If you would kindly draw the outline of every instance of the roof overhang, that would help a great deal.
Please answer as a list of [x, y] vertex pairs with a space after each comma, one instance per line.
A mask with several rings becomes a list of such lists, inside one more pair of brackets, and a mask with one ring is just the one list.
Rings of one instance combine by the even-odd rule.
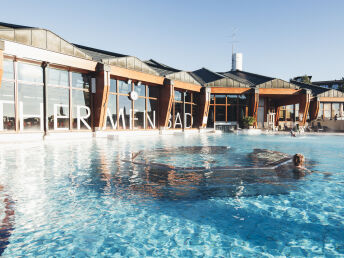
[[249, 93], [252, 89], [253, 88], [241, 88], [223, 87], [209, 87], [209, 90], [210, 88], [212, 94], [245, 94]]
[[299, 89], [281, 88], [259, 88], [259, 95], [296, 95], [298, 94], [303, 91]]
[[344, 97], [320, 97], [317, 99], [321, 102], [344, 102]]
[[5, 46], [4, 55], [13, 56], [20, 59], [27, 59], [40, 62], [44, 61], [49, 63], [66, 66], [67, 63], [69, 67], [75, 67], [81, 69], [92, 71], [95, 71], [96, 69], [97, 62], [89, 60], [55, 52], [26, 45], [10, 41], [5, 41]]

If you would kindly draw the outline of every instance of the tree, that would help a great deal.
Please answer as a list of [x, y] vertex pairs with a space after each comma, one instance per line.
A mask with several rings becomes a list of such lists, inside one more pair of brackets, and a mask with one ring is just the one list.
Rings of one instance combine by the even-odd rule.
[[301, 77], [301, 82], [308, 84], [311, 84], [311, 81], [309, 76], [305, 75]]

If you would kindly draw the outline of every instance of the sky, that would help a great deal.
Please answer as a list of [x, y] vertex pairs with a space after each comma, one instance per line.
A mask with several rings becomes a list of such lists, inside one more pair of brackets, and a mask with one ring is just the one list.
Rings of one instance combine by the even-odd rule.
[[235, 51], [243, 53], [243, 70], [286, 80], [299, 75], [313, 75], [313, 81], [341, 79], [344, 75], [344, 1], [340, 0], [232, 0], [122, 0], [74, 1], [70, 0], [46, 1], [32, 0], [28, 1], [2, 0], [0, 21], [48, 29], [70, 42], [114, 52], [135, 56], [142, 60], [152, 59], [179, 69], [191, 71], [204, 67], [217, 72], [223, 72], [231, 69], [232, 40]]

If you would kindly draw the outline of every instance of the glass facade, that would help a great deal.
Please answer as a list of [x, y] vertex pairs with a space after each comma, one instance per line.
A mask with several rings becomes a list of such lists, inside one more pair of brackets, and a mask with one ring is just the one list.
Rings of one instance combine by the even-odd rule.
[[234, 122], [241, 123], [242, 119], [243, 118], [248, 115], [248, 97], [245, 95], [211, 95], [208, 122], [207, 126], [211, 128], [214, 124], [214, 122]]
[[20, 126], [20, 130], [40, 131], [44, 131], [43, 124], [43, 89], [42, 85], [28, 85], [19, 83], [18, 86], [18, 92], [19, 112]]
[[84, 91], [72, 89], [72, 118], [73, 128], [78, 130], [82, 129], [91, 130], [91, 119], [90, 98], [90, 94], [88, 91]]
[[317, 118], [321, 120], [329, 120], [337, 118], [342, 117], [344, 116], [343, 109], [344, 105], [343, 103], [329, 102], [323, 102], [325, 103], [320, 103], [319, 109], [318, 116]]
[[[155, 86], [150, 86], [140, 83], [135, 83], [111, 78], [110, 83], [110, 88], [106, 119], [106, 123], [103, 129], [112, 130], [123, 129], [121, 130], [136, 129], [158, 129], [158, 99], [159, 89]], [[128, 94], [133, 91], [137, 92], [138, 99], [132, 100]]]
[[18, 84], [19, 126], [19, 131], [44, 131], [43, 106], [43, 70], [41, 66], [32, 64], [18, 62]]
[[69, 130], [69, 88], [50, 87], [49, 85], [47, 92], [47, 98], [48, 106], [47, 110], [48, 128], [50, 130]]
[[300, 118], [299, 115], [299, 104], [292, 104], [294, 105], [281, 106], [280, 109], [279, 117], [279, 121], [284, 122], [298, 122]]
[[2, 81], [2, 84], [0, 88], [0, 132], [3, 131], [14, 131], [15, 129], [15, 115], [14, 94], [14, 82]]
[[180, 129], [184, 128], [185, 129], [194, 128], [198, 125], [193, 121], [196, 121], [197, 111], [196, 96], [194, 93], [175, 90], [174, 95], [174, 100], [171, 112], [169, 123], [169, 128]]
[[4, 59], [3, 62], [3, 74], [2, 81], [0, 89], [0, 132], [7, 131], [15, 131], [16, 127], [15, 110], [15, 97], [14, 92], [15, 94], [14, 79], [14, 64], [12, 60], [8, 60]]
[[71, 106], [72, 112], [72, 128], [78, 130], [91, 130], [92, 121], [91, 112], [91, 105], [90, 90], [89, 92], [90, 87], [90, 83], [91, 79], [87, 74], [72, 72], [71, 75], [71, 102], [72, 108]]
[[[0, 131], [44, 131], [44, 84], [43, 80], [44, 76], [44, 71], [41, 65], [14, 61], [5, 59], [3, 63], [4, 74], [0, 91]], [[91, 130], [91, 98], [89, 90], [90, 86], [90, 78], [86, 74], [78, 73], [60, 69], [50, 68], [46, 68], [47, 73], [46, 84], [46, 120], [47, 130], [55, 131], [62, 130], [83, 130], [81, 129]], [[17, 92], [17, 103], [15, 98]], [[69, 78], [72, 78], [71, 82]]]
[[[44, 69], [41, 64], [30, 61], [15, 61], [6, 56], [3, 62], [3, 73], [0, 91], [0, 132], [11, 132], [32, 131], [43, 132], [45, 125], [49, 131], [92, 130], [93, 120], [92, 112], [93, 99], [91, 91], [91, 77], [89, 73], [76, 72], [76, 69], [66, 68], [52, 64], [46, 68], [48, 77], [44, 78]], [[109, 93], [107, 98], [106, 122], [102, 129], [113, 130], [126, 130], [157, 129], [159, 114], [159, 86], [148, 85], [142, 82], [129, 80], [122, 80], [111, 78]], [[242, 118], [248, 115], [249, 100], [248, 95], [239, 95], [220, 94], [211, 96], [208, 122], [208, 126], [212, 126], [217, 121], [241, 123]], [[170, 117], [169, 128], [178, 129], [194, 128], [198, 126], [198, 94], [184, 90], [175, 89]], [[343, 103], [325, 102], [320, 104], [318, 119], [331, 119], [343, 117]], [[297, 122], [303, 116], [299, 114], [299, 104], [285, 106], [280, 108], [279, 121], [288, 122], [286, 121]], [[264, 113], [275, 112], [275, 98], [270, 104], [263, 105]], [[137, 97], [131, 94], [132, 90], [137, 93]], [[46, 110], [46, 119], [43, 115]], [[46, 78], [46, 85], [43, 84]]]
[[146, 119], [145, 121], [146, 105], [146, 99], [141, 97], [140, 97], [135, 101], [134, 102], [134, 122], [133, 129], [144, 129], [145, 127]]

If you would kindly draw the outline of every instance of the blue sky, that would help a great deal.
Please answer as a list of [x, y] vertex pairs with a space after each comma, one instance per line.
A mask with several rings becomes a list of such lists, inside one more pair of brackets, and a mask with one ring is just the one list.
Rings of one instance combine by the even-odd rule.
[[193, 70], [203, 67], [216, 71], [225, 71], [231, 69], [231, 35], [236, 27], [236, 49], [243, 53], [243, 70], [289, 80], [293, 76], [307, 74], [313, 75], [313, 80], [327, 80], [338, 79], [344, 76], [344, 0], [287, 0], [254, 0], [250, 1], [200, 0], [169, 1], [159, 0], [93, 1], [40, 1], [36, 0], [26, 1], [13, 1], [2, 1], [0, 21], [49, 29], [70, 42], [120, 53], [132, 55], [144, 60], [151, 58], [176, 68], [187, 70]]

